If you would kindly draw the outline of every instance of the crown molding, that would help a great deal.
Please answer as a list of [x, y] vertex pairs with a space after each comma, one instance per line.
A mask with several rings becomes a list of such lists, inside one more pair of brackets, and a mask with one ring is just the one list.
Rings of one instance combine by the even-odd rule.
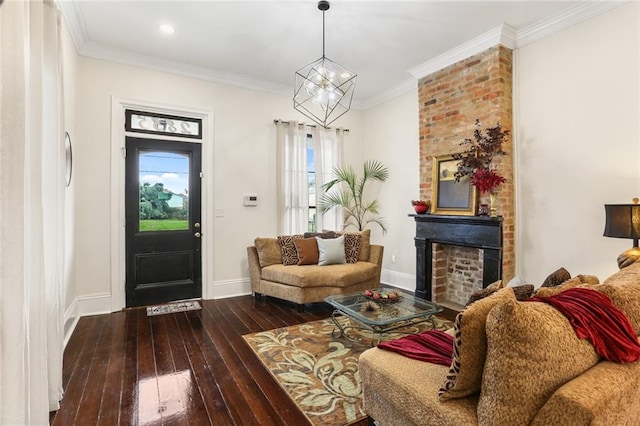
[[611, 1], [591, 1], [579, 4], [576, 6], [560, 12], [545, 19], [521, 29], [517, 31], [516, 44], [518, 48], [522, 47], [549, 36], [596, 16], [618, 7], [629, 2], [631, 0], [615, 0]]
[[[497, 45], [501, 44], [511, 49], [522, 47], [617, 7], [627, 3], [632, 0], [599, 1], [595, 0], [582, 3], [517, 31], [507, 24], [500, 25], [408, 71], [414, 77], [385, 89], [375, 96], [359, 101], [353, 100], [352, 109], [363, 110], [379, 105], [416, 88], [416, 80]], [[76, 0], [58, 2], [74, 43], [79, 55], [109, 61], [130, 65], [231, 86], [270, 93], [283, 96], [291, 96], [292, 89], [288, 86], [242, 75], [209, 68], [190, 65], [174, 61], [167, 61], [156, 57], [105, 46], [90, 42], [87, 35], [86, 26]]]
[[210, 68], [196, 66], [175, 61], [170, 61], [118, 48], [114, 48], [91, 42], [85, 42], [78, 52], [82, 56], [129, 65], [177, 75], [209, 81], [225, 85], [265, 92], [286, 96], [292, 96], [293, 88], [289, 86], [264, 80], [256, 79], [239, 74], [226, 72]]
[[519, 48], [544, 38], [598, 15], [629, 2], [630, 0], [615, 0], [611, 1], [590, 1], [582, 3], [518, 30], [506, 24], [496, 27], [485, 33], [407, 71], [417, 79], [419, 79], [496, 45], [501, 44], [511, 49]]
[[515, 49], [515, 29], [505, 24], [502, 24], [436, 57], [407, 71], [416, 79], [419, 79], [454, 64], [471, 56], [477, 54], [497, 45], [502, 44], [512, 49]]

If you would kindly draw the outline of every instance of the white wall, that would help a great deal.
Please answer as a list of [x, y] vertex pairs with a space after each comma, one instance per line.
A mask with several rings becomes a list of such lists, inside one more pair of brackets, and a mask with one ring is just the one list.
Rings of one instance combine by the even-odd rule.
[[617, 270], [616, 256], [631, 246], [631, 241], [603, 237], [605, 203], [627, 203], [640, 194], [639, 69], [639, 4], [632, 2], [515, 51], [515, 138], [517, 185], [517, 273], [527, 281], [538, 284], [557, 267], [566, 267], [571, 274], [595, 274], [602, 280]]
[[410, 290], [415, 290], [415, 221], [407, 215], [414, 212], [409, 200], [420, 198], [419, 183], [419, 143], [418, 124], [419, 120], [417, 86], [416, 82], [416, 89], [366, 111], [363, 120], [363, 149], [366, 159], [379, 160], [389, 167], [390, 175], [388, 181], [381, 186], [379, 196], [382, 213], [387, 223], [388, 231], [384, 236], [377, 227], [372, 228], [372, 239], [381, 241], [384, 246], [383, 271], [381, 280], [386, 283]]
[[[78, 55], [70, 35], [65, 25], [62, 25], [62, 59], [63, 81], [64, 111], [65, 130], [69, 133], [72, 141], [72, 146], [75, 146], [76, 128], [76, 72]], [[65, 312], [69, 309], [78, 294], [75, 285], [75, 224], [75, 183], [76, 177], [72, 175], [72, 183], [65, 190], [65, 212], [64, 216], [65, 232], [64, 278]]]
[[[115, 97], [171, 106], [210, 110], [214, 113], [214, 151], [213, 201], [215, 209], [224, 209], [225, 217], [215, 218], [214, 229], [203, 229], [204, 238], [213, 238], [214, 243], [212, 256], [202, 262], [213, 262], [213, 282], [204, 284], [248, 282], [248, 268], [246, 258], [246, 248], [258, 236], [275, 236], [277, 232], [276, 203], [276, 162], [274, 118], [305, 121], [304, 117], [294, 112], [291, 98], [227, 86], [120, 64], [80, 57], [78, 61], [77, 90], [77, 135], [75, 139], [77, 166], [74, 178], [78, 203], [76, 214], [76, 284], [79, 294], [104, 296], [110, 294], [110, 213], [110, 149], [111, 97]], [[351, 129], [347, 139], [346, 160], [351, 161], [350, 156], [361, 151], [361, 112], [351, 111], [334, 124]], [[247, 193], [257, 193], [260, 201], [258, 207], [243, 207], [242, 196]]]

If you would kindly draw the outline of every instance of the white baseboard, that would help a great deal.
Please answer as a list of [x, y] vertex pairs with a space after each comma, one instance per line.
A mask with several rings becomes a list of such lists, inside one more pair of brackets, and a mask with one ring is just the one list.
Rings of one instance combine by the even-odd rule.
[[381, 284], [385, 284], [405, 290], [412, 292], [414, 292], [416, 287], [416, 279], [415, 275], [409, 274], [383, 269], [381, 272]]
[[210, 299], [219, 299], [247, 295], [252, 293], [250, 280], [248, 278], [244, 279], [239, 279], [219, 281], [208, 284], [205, 292], [203, 292], [203, 297]]
[[76, 297], [65, 312], [64, 317], [64, 346], [65, 348], [81, 316], [95, 315], [111, 313], [111, 294], [107, 293], [96, 294]]

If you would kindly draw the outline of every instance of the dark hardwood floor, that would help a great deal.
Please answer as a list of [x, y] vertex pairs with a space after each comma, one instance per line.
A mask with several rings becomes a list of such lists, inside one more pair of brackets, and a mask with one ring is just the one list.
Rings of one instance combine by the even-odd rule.
[[[111, 314], [81, 318], [65, 350], [63, 378], [65, 393], [60, 409], [52, 415], [51, 424], [56, 425], [307, 425], [308, 421], [244, 342], [241, 335], [329, 317], [332, 309], [326, 304], [307, 305], [306, 313], [299, 313], [295, 305], [273, 299], [261, 303], [249, 295], [235, 298], [202, 301], [203, 310], [147, 317], [145, 309], [131, 309]], [[366, 418], [356, 425], [363, 426], [370, 424]]]

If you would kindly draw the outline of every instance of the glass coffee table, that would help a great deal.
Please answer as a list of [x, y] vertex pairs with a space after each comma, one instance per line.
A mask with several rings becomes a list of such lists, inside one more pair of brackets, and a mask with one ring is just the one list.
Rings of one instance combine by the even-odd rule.
[[[434, 315], [443, 311], [442, 307], [432, 302], [417, 298], [408, 293], [390, 288], [372, 289], [372, 293], [386, 294], [390, 295], [393, 291], [399, 296], [395, 299], [377, 299], [365, 296], [364, 292], [341, 295], [328, 296], [324, 300], [336, 309], [332, 312], [332, 319], [338, 329], [333, 331], [334, 336], [344, 337], [351, 340], [361, 340], [349, 334], [349, 329], [365, 330], [371, 333], [371, 342], [380, 341], [384, 334], [426, 322], [431, 323], [431, 328], [435, 327]], [[340, 321], [339, 317], [347, 317], [350, 321]], [[406, 335], [416, 332], [410, 331]], [[376, 306], [370, 305], [372, 301]]]

